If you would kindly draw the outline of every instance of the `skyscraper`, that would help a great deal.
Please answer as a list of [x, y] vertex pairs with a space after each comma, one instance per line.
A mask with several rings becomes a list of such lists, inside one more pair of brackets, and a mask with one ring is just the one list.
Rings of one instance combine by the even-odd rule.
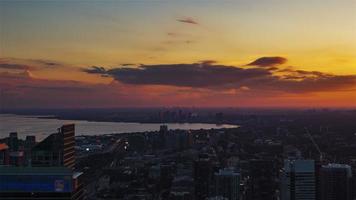
[[315, 166], [313, 160], [285, 160], [283, 172], [281, 178], [281, 200], [315, 200], [316, 196], [315, 175]]
[[220, 170], [219, 172], [214, 174], [215, 178], [215, 196], [221, 196], [226, 198], [230, 200], [238, 200], [239, 198], [239, 192], [240, 174], [233, 171], [234, 170], [228, 169], [223, 169], [225, 170]]
[[198, 200], [205, 200], [208, 196], [209, 198], [211, 183], [211, 179], [213, 172], [212, 164], [210, 159], [209, 159], [208, 155], [203, 155], [199, 157], [199, 159], [194, 162], [194, 174], [195, 194], [195, 199]]
[[11, 132], [9, 135], [9, 139], [8, 143], [9, 149], [9, 164], [11, 165], [22, 166], [24, 162], [24, 153], [20, 147], [17, 132]]
[[352, 191], [351, 187], [352, 173], [351, 168], [349, 165], [337, 164], [329, 164], [327, 165], [323, 165], [320, 170], [320, 188], [321, 200], [349, 200], [351, 199]]
[[66, 124], [68, 125], [63, 125], [60, 129], [60, 134], [62, 134], [63, 140], [63, 166], [67, 167], [73, 170], [75, 165], [75, 128], [74, 124]]
[[275, 192], [277, 188], [277, 185], [274, 179], [275, 179], [278, 170], [276, 169], [275, 162], [272, 160], [253, 159], [255, 160], [249, 160], [249, 168], [248, 172], [249, 178], [248, 184], [247, 199], [250, 200], [258, 200], [262, 199], [267, 200], [271, 200], [275, 199]]
[[8, 147], [9, 145], [9, 150], [12, 152], [18, 151], [19, 149], [19, 144], [17, 132], [11, 132], [9, 135], [9, 142]]
[[31, 164], [31, 155], [32, 149], [36, 144], [36, 137], [34, 136], [26, 136], [26, 139], [24, 143], [25, 160], [26, 163], [24, 163], [28, 166], [32, 165]]

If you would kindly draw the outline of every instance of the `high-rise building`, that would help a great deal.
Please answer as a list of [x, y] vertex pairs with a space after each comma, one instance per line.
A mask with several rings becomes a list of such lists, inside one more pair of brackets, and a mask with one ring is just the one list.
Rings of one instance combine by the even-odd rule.
[[24, 142], [25, 147], [25, 150], [32, 149], [36, 144], [36, 136], [26, 136], [25, 143]]
[[52, 134], [36, 145], [32, 150], [32, 166], [44, 167], [55, 166], [64, 166], [69, 168], [73, 170], [75, 163], [75, 139], [74, 124], [70, 124], [60, 127], [58, 133]]
[[213, 173], [213, 169], [211, 161], [208, 156], [209, 155], [204, 155], [197, 158], [199, 159], [194, 162], [194, 171], [195, 199], [198, 200], [205, 200], [210, 195], [211, 179]]
[[281, 200], [316, 200], [315, 172], [315, 165], [314, 160], [285, 160], [283, 172], [281, 178]]
[[161, 149], [166, 148], [166, 147], [167, 137], [166, 139], [168, 132], [168, 126], [166, 125], [161, 125], [160, 128], [158, 136], [158, 147]]
[[323, 165], [320, 170], [320, 192], [321, 200], [351, 200], [352, 194], [352, 171], [350, 165], [338, 164], [330, 164], [326, 165]]
[[20, 149], [20, 147], [17, 132], [11, 132], [9, 135], [8, 143], [9, 149], [9, 164], [11, 165], [22, 166], [24, 162], [24, 154], [23, 149]]
[[9, 135], [9, 143], [8, 141], [9, 150], [12, 152], [18, 151], [19, 149], [19, 144], [17, 132], [11, 132]]
[[63, 125], [60, 129], [60, 134], [62, 135], [63, 139], [63, 164], [64, 166], [69, 168], [74, 169], [75, 163], [75, 128], [74, 124], [66, 124], [68, 125]]
[[239, 194], [240, 174], [235, 172], [231, 169], [223, 169], [225, 170], [220, 170], [219, 172], [214, 174], [215, 182], [215, 195], [218, 196], [224, 197], [230, 200], [238, 200], [239, 198]]
[[275, 180], [274, 180], [277, 175], [277, 170], [275, 162], [272, 160], [255, 159], [249, 161], [248, 174], [249, 177], [247, 185], [246, 198], [248, 200], [258, 200], [262, 199], [267, 200], [271, 200], [275, 199], [276, 195], [276, 190], [278, 187]]
[[22, 167], [4, 166], [0, 166], [0, 199], [5, 200], [32, 200], [36, 199], [57, 200], [79, 200], [83, 199], [83, 187], [80, 180], [81, 176], [81, 173], [73, 173], [69, 168], [63, 167]]
[[34, 136], [26, 136], [26, 139], [24, 143], [25, 160], [27, 166], [30, 166], [31, 164], [31, 155], [32, 149], [36, 144], [36, 137]]

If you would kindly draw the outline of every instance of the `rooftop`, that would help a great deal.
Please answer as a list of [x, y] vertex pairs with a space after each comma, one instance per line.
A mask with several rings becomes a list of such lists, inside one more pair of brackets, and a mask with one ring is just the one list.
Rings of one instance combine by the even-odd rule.
[[32, 150], [33, 151], [41, 151], [41, 150], [45, 151], [52, 150], [56, 150], [61, 149], [61, 148], [63, 144], [62, 139], [63, 141], [63, 137], [61, 137], [61, 135], [57, 133], [53, 133], [46, 138], [35, 146]]

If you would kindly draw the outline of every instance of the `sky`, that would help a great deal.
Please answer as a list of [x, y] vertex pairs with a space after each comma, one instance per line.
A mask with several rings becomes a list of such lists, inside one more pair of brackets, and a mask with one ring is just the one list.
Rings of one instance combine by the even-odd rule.
[[296, 1], [270, 0], [251, 1], [245, 0], [130, 0], [108, 1], [83, 0], [67, 1], [45, 0], [9, 1], [1, 0], [0, 5], [0, 108], [23, 108], [148, 107], [172, 106], [196, 107], [356, 107], [356, 0], [300, 0]]

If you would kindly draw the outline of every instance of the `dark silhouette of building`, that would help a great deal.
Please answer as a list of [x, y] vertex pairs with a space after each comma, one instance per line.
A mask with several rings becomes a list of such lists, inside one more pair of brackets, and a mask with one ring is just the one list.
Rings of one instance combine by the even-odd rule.
[[211, 179], [213, 172], [212, 164], [210, 159], [209, 159], [208, 155], [200, 155], [199, 159], [194, 162], [194, 175], [195, 195], [195, 199], [198, 200], [205, 200], [208, 196], [209, 198], [211, 183]]
[[161, 125], [160, 128], [158, 136], [159, 141], [158, 143], [158, 147], [161, 149], [168, 147], [166, 146], [167, 142], [168, 126], [166, 125]]
[[17, 132], [11, 132], [9, 135], [8, 141], [9, 151], [9, 164], [11, 165], [18, 166], [22, 166], [24, 162], [24, 154], [23, 149], [24, 148], [20, 149], [19, 141], [18, 137]]
[[59, 127], [59, 132], [52, 134], [36, 145], [32, 150], [32, 166], [44, 167], [55, 166], [64, 166], [69, 168], [73, 170], [75, 165], [75, 139], [74, 135], [75, 133], [74, 124], [63, 125], [60, 129]]
[[352, 196], [352, 190], [351, 186], [352, 174], [351, 168], [349, 165], [335, 164], [329, 164], [327, 165], [323, 165], [320, 170], [320, 186], [321, 200], [351, 200]]
[[19, 142], [17, 132], [11, 132], [9, 135], [9, 143], [8, 141], [9, 150], [12, 152], [18, 151], [19, 149]]
[[240, 180], [240, 174], [233, 171], [234, 170], [228, 169], [223, 169], [225, 170], [220, 170], [219, 172], [214, 174], [215, 182], [215, 196], [219, 196], [224, 197], [230, 200], [238, 200], [240, 193], [239, 195], [240, 186], [239, 188]]
[[29, 166], [31, 165], [31, 159], [32, 149], [36, 144], [36, 137], [34, 136], [26, 136], [26, 139], [24, 143], [24, 148], [26, 165]]
[[32, 148], [36, 143], [36, 136], [26, 136], [25, 143], [25, 148]]
[[50, 135], [42, 141], [35, 146], [32, 150], [32, 166], [39, 167], [64, 166], [63, 165], [63, 138], [60, 133], [55, 133]]
[[249, 200], [258, 200], [262, 199], [267, 200], [271, 200], [275, 199], [275, 194], [277, 187], [277, 185], [274, 179], [277, 175], [277, 171], [274, 160], [265, 160], [259, 159], [257, 160], [250, 160], [249, 163], [249, 173], [248, 171], [249, 177], [248, 185], [247, 198]]

